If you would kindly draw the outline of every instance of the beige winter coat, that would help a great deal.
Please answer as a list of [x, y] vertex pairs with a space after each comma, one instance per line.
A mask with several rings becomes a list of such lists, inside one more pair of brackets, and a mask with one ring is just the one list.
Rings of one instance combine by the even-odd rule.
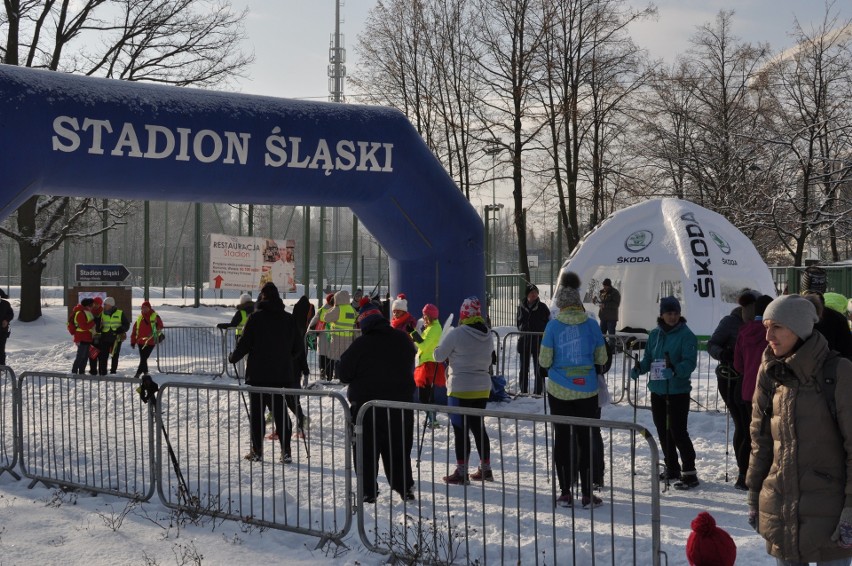
[[325, 318], [330, 339], [330, 346], [326, 355], [333, 360], [339, 360], [342, 354], [360, 333], [356, 327], [357, 313], [350, 303], [351, 299], [348, 291], [342, 290], [334, 294], [335, 306], [326, 313]]
[[[746, 482], [751, 492], [759, 492], [758, 532], [767, 540], [767, 552], [774, 557], [789, 561], [808, 562], [826, 561], [852, 556], [852, 550], [845, 550], [829, 539], [837, 526], [842, 507], [852, 507], [852, 362], [840, 359], [837, 369], [836, 394], [837, 422], [833, 419], [824, 395], [816, 386], [829, 350], [825, 338], [815, 331], [794, 354], [781, 361], [767, 348], [758, 374], [750, 428], [752, 448]], [[764, 412], [771, 402], [771, 418], [764, 423]]]

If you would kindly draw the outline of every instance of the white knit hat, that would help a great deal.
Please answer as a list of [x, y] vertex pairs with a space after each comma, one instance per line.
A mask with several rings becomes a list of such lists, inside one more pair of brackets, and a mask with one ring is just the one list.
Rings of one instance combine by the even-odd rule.
[[394, 311], [398, 310], [408, 312], [407, 304], [407, 300], [403, 294], [396, 299], [392, 302], [392, 306], [391, 310]]
[[244, 293], [240, 295], [239, 304], [241, 305], [252, 302], [252, 298], [250, 294], [246, 293]]
[[109, 296], [103, 301], [104, 306], [115, 306], [115, 300], [113, 297]]

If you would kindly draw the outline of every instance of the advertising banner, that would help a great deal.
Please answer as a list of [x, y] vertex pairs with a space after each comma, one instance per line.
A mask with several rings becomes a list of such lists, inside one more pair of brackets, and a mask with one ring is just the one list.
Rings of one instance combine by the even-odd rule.
[[258, 290], [269, 282], [275, 283], [280, 292], [296, 292], [295, 273], [295, 240], [276, 240], [265, 238], [232, 236], [220, 234], [210, 234], [210, 287], [216, 289]]

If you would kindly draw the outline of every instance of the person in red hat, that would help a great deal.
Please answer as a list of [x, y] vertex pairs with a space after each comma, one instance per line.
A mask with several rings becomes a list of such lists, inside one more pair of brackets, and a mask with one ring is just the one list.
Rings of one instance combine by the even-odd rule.
[[141, 308], [141, 313], [137, 319], [133, 327], [131, 337], [131, 348], [139, 347], [140, 362], [136, 372], [135, 377], [148, 373], [148, 366], [147, 361], [155, 346], [165, 338], [163, 331], [164, 326], [161, 318], [153, 309], [149, 301], [143, 301]]
[[688, 538], [686, 546], [686, 556], [690, 566], [734, 566], [736, 560], [737, 548], [731, 536], [724, 530], [717, 527], [714, 519], [708, 512], [701, 512], [691, 523], [692, 531]]

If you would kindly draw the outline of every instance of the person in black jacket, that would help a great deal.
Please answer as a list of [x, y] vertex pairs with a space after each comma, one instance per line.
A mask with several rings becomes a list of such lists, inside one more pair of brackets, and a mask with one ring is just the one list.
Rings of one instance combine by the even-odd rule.
[[[310, 372], [307, 360], [307, 345], [305, 339], [309, 323], [315, 313], [315, 309], [307, 297], [303, 295], [293, 307], [293, 318], [295, 322], [298, 340], [301, 346], [299, 353], [293, 360], [292, 381], [285, 386], [293, 389], [307, 388]], [[287, 396], [287, 406], [297, 419], [297, 436], [302, 439], [305, 435], [306, 417], [304, 413], [298, 396]]]
[[[297, 335], [296, 325], [291, 315], [286, 312], [276, 286], [272, 283], [267, 283], [260, 292], [255, 312], [250, 316], [234, 351], [229, 357], [229, 363], [236, 363], [248, 354], [245, 382], [252, 387], [283, 388], [293, 380], [293, 358], [299, 355], [301, 348]], [[291, 421], [284, 408], [283, 394], [250, 393], [250, 422], [251, 450], [244, 458], [251, 461], [258, 461], [262, 459], [265, 424], [265, 408], [272, 412], [282, 451], [281, 461], [288, 464], [291, 460]]]
[[750, 406], [742, 401], [742, 377], [733, 368], [735, 347], [740, 328], [745, 322], [754, 320], [756, 299], [761, 296], [757, 291], [745, 290], [737, 299], [739, 306], [733, 309], [730, 314], [722, 318], [707, 344], [708, 354], [719, 362], [716, 369], [718, 391], [726, 406], [734, 424], [733, 447], [738, 469], [738, 477], [735, 483], [736, 489], [745, 490], [745, 474], [748, 468], [751, 445], [749, 430], [751, 419]]
[[8, 300], [8, 294], [0, 288], [0, 365], [6, 365], [6, 355], [5, 348], [7, 340], [10, 335], [10, 323], [14, 317], [14, 312]]
[[[348, 397], [354, 422], [362, 405], [371, 400], [411, 402], [415, 388], [413, 375], [415, 348], [411, 339], [404, 333], [392, 328], [387, 319], [382, 316], [380, 303], [370, 302], [361, 309], [358, 318], [361, 333], [341, 356], [339, 367], [339, 380], [348, 385]], [[363, 469], [359, 471], [364, 487], [363, 502], [374, 503], [378, 494], [377, 478], [379, 457], [381, 457], [386, 477], [394, 490], [405, 500], [414, 500], [413, 488], [414, 484], [411, 467], [411, 451], [413, 444], [414, 417], [411, 411], [378, 408], [365, 413], [363, 421]]]
[[828, 344], [829, 349], [837, 352], [844, 357], [852, 360], [852, 337], [846, 317], [834, 310], [826, 307], [822, 292], [804, 291], [804, 296], [814, 304], [819, 318], [818, 322], [814, 325], [814, 329], [824, 336]]
[[516, 318], [518, 331], [539, 334], [523, 334], [518, 338], [517, 350], [520, 356], [519, 385], [520, 392], [524, 394], [529, 393], [529, 378], [530, 358], [532, 358], [535, 383], [534, 382], [534, 394], [541, 395], [544, 389], [544, 381], [547, 374], [546, 369], [541, 368], [538, 360], [540, 351], [541, 337], [550, 318], [549, 308], [540, 301], [538, 288], [531, 283], [526, 289], [526, 297], [518, 306]]

